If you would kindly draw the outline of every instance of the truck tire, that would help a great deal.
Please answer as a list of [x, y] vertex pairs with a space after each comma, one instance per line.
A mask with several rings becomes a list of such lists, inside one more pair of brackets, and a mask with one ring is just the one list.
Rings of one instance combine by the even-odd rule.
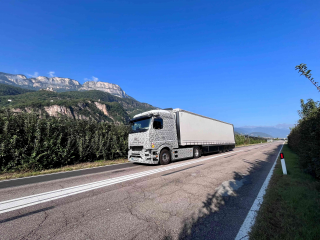
[[160, 154], [159, 161], [161, 165], [165, 165], [170, 163], [171, 161], [171, 157], [170, 153], [167, 149], [163, 149]]
[[193, 158], [197, 158], [201, 157], [201, 152], [199, 147], [194, 147], [193, 150]]

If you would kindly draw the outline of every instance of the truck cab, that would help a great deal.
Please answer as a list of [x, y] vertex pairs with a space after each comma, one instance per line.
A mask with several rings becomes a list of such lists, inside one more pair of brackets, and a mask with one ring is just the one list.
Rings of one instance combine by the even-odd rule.
[[178, 143], [176, 127], [175, 115], [172, 111], [166, 110], [152, 110], [135, 116], [131, 121], [131, 133], [129, 134], [128, 149], [129, 147], [128, 157], [129, 161], [134, 162], [138, 162], [152, 164], [159, 164], [159, 155], [162, 150], [165, 149], [171, 154], [171, 152], [174, 148], [178, 148]]

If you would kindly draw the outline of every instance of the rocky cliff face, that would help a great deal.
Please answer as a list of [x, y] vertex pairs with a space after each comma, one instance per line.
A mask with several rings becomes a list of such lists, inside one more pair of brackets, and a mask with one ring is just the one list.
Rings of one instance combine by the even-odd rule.
[[44, 107], [45, 111], [49, 114], [49, 116], [59, 117], [60, 115], [64, 115], [70, 118], [73, 118], [73, 115], [70, 109], [64, 106], [54, 105], [50, 106], [48, 106]]
[[44, 117], [46, 115], [53, 117], [62, 117], [62, 116], [74, 119], [78, 119], [91, 120], [103, 122], [108, 122], [116, 124], [122, 124], [127, 122], [129, 118], [127, 115], [123, 116], [119, 118], [118, 114], [114, 112], [110, 113], [106, 104], [104, 104], [97, 102], [86, 101], [84, 102], [80, 102], [72, 106], [67, 106], [55, 105], [45, 106], [42, 108], [23, 107], [21, 108], [11, 108], [12, 112], [19, 113], [34, 113], [38, 114], [40, 118]]
[[43, 89], [50, 88], [58, 90], [74, 91], [78, 90], [81, 86], [81, 84], [77, 81], [69, 78], [65, 78], [55, 77], [50, 78], [42, 76], [37, 77], [28, 79], [32, 82], [34, 88], [38, 88]]
[[104, 82], [100, 82], [88, 81], [89, 82], [85, 82], [79, 90], [98, 90], [110, 93], [113, 95], [123, 98], [127, 98], [129, 97], [118, 85]]
[[0, 83], [3, 83], [13, 85], [18, 85], [22, 87], [32, 87], [32, 83], [25, 75], [17, 74], [9, 74], [0, 72]]
[[54, 91], [75, 91], [98, 90], [107, 92], [118, 97], [125, 98], [132, 98], [126, 94], [121, 88], [121, 87], [115, 84], [104, 82], [98, 82], [90, 81], [86, 82], [82, 85], [77, 81], [69, 78], [53, 77], [50, 78], [42, 76], [37, 77], [33, 78], [28, 78], [24, 75], [18, 74], [9, 74], [0, 72], [0, 83], [3, 83], [18, 86], [25, 88], [38, 90], [41, 89], [51, 89]]

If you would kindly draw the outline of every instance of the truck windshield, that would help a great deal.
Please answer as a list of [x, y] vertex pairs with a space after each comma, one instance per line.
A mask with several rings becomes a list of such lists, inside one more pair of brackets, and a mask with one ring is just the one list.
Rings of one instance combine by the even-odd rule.
[[131, 122], [132, 127], [131, 130], [132, 133], [137, 132], [144, 132], [148, 130], [149, 128], [150, 123], [151, 119], [151, 116], [150, 118], [146, 118]]

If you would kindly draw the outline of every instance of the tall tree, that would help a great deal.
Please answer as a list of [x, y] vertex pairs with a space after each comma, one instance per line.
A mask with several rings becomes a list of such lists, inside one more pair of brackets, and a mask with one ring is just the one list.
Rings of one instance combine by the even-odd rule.
[[320, 102], [315, 102], [314, 100], [310, 99], [308, 99], [306, 103], [302, 99], [300, 100], [301, 104], [301, 110], [298, 110], [298, 113], [302, 120], [305, 118], [311, 117], [312, 115], [317, 113], [317, 112], [320, 107]]
[[299, 65], [295, 66], [295, 70], [299, 70], [297, 71], [299, 72], [312, 82], [314, 85], [318, 90], [320, 93], [320, 85], [319, 87], [318, 82], [315, 82], [315, 81], [311, 74], [311, 70], [308, 70], [306, 64], [302, 63]]

